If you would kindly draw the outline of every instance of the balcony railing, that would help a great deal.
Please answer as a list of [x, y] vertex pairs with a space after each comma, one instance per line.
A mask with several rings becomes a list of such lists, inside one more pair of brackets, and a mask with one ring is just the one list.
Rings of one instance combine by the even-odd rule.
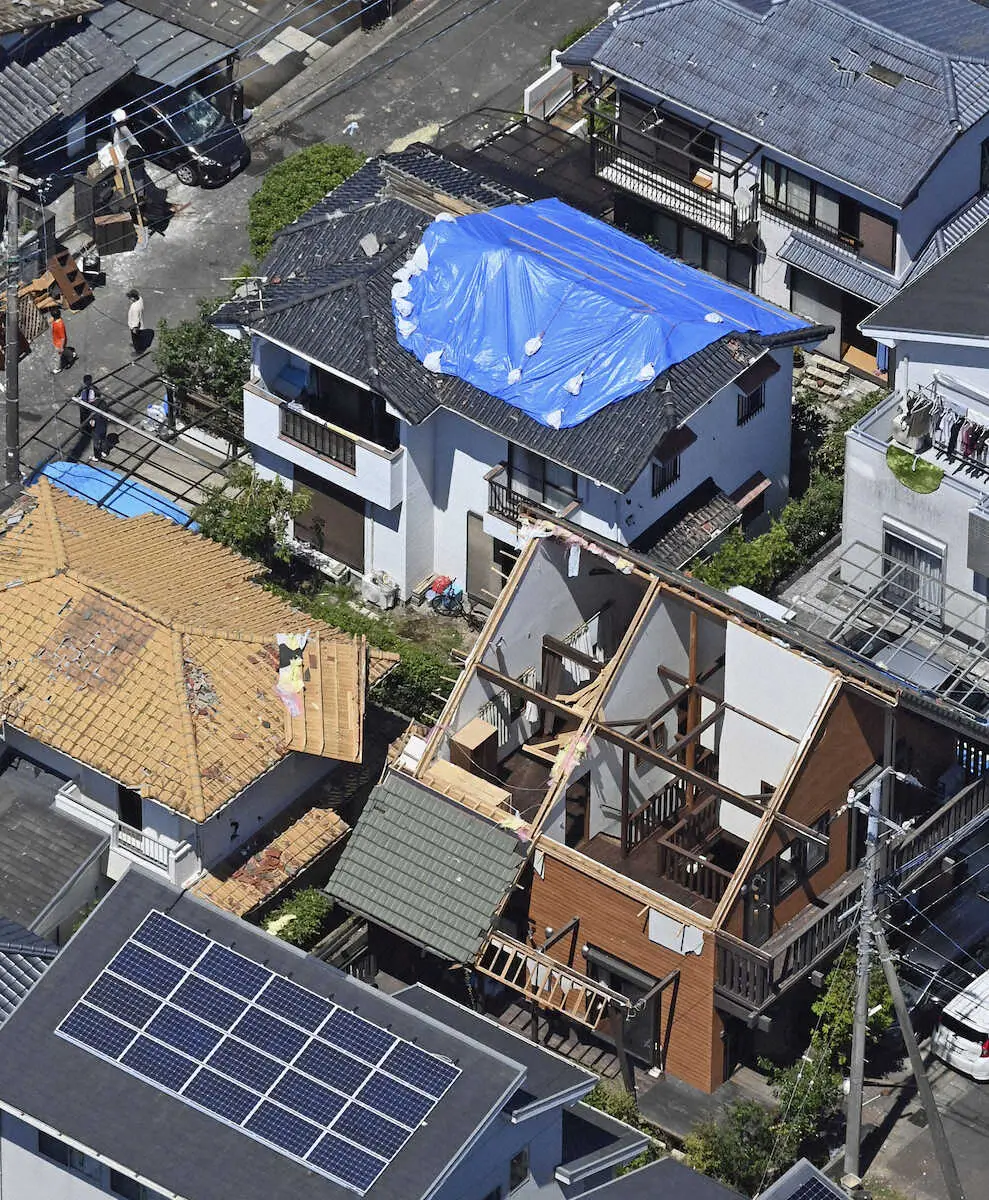
[[714, 905], [720, 901], [733, 877], [732, 872], [724, 870], [701, 856], [684, 849], [661, 837], [657, 843], [659, 874], [671, 882]]
[[889, 865], [892, 870], [919, 869], [931, 856], [936, 847], [940, 847], [966, 827], [971, 821], [989, 808], [989, 777], [981, 777], [963, 788], [901, 842], [890, 849]]
[[760, 203], [763, 209], [785, 218], [788, 222], [802, 227], [826, 240], [831, 241], [845, 249], [857, 254], [863, 245], [862, 241], [856, 236], [817, 218], [813, 218], [806, 212], [796, 208], [781, 200], [772, 198], [763, 193]]
[[861, 901], [862, 870], [855, 870], [847, 874], [821, 897], [824, 908], [807, 907], [758, 949], [722, 931], [717, 932], [716, 990], [728, 999], [754, 1010], [759, 1009], [781, 992], [805, 976], [817, 964], [823, 961], [847, 933], [851, 912]]
[[282, 406], [280, 410], [280, 434], [321, 456], [351, 471], [356, 470], [356, 442], [353, 436], [310, 415]]
[[[757, 202], [754, 186], [751, 201], [743, 207], [736, 204], [733, 196], [720, 191], [722, 176], [715, 167], [708, 172], [713, 178], [707, 187], [684, 175], [680, 175], [661, 158], [642, 151], [641, 147], [655, 141], [658, 149], [662, 143], [618, 118], [613, 102], [597, 95], [584, 104], [589, 117], [592, 170], [594, 174], [675, 213], [696, 225], [706, 228], [730, 241], [739, 241], [757, 217]], [[732, 173], [724, 176], [734, 189], [735, 178]], [[705, 170], [698, 161], [698, 172]]]
[[557, 506], [536, 500], [527, 495], [512, 488], [505, 465], [500, 464], [486, 475], [489, 489], [488, 512], [514, 524], [519, 524], [523, 509], [545, 514], [549, 516], [557, 515], [567, 517], [579, 506], [576, 499], [571, 500], [564, 506]]
[[151, 863], [167, 872], [171, 872], [172, 851], [161, 843], [156, 837], [122, 823], [118, 823], [113, 829], [111, 843], [114, 849], [122, 849]]

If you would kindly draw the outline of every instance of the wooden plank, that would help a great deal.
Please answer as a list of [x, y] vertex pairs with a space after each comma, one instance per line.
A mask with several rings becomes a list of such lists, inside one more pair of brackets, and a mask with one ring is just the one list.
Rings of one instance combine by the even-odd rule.
[[543, 638], [543, 650], [593, 672], [596, 676], [605, 666], [604, 662], [570, 646], [565, 642], [546, 633]]

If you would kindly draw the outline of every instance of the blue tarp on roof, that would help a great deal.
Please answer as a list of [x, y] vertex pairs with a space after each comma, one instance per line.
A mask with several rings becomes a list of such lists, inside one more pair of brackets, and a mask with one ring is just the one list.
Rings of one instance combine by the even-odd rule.
[[458, 377], [524, 411], [540, 423], [558, 428], [577, 425], [605, 406], [642, 390], [667, 369], [732, 332], [782, 333], [804, 328], [807, 322], [702, 271], [662, 255], [635, 238], [552, 199], [454, 218], [439, 218], [425, 230], [420, 248], [396, 274], [392, 297], [398, 341], [430, 369]]
[[[125, 480], [113, 471], [76, 462], [58, 461], [46, 465], [40, 473], [61, 489], [74, 496], [122, 517], [131, 517], [151, 513], [164, 517], [180, 526], [185, 526], [189, 520], [189, 514], [157, 492], [131, 480]], [[193, 522], [189, 527], [196, 531], [199, 527]]]

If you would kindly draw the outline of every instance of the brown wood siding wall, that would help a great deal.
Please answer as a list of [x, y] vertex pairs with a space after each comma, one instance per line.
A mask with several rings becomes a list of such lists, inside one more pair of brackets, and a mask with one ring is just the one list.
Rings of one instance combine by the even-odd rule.
[[[666, 1066], [670, 1074], [709, 1094], [723, 1081], [722, 1023], [713, 1006], [715, 959], [713, 935], [706, 933], [702, 955], [680, 955], [648, 940], [647, 919], [642, 903], [546, 855], [544, 876], [533, 875], [529, 914], [539, 936], [547, 926], [557, 929], [577, 915], [580, 919], [574, 967], [582, 971], [587, 969], [579, 947], [588, 943], [660, 980], [672, 970], [680, 970], [680, 983]], [[549, 952], [565, 961], [568, 939]], [[662, 1022], [666, 1020], [666, 999], [664, 995]]]
[[915, 774], [925, 787], [933, 788], [944, 771], [956, 762], [955, 746], [957, 738], [954, 732], [922, 716], [900, 710], [896, 714], [895, 731], [898, 751], [896, 767]]
[[[883, 750], [884, 711], [879, 706], [855, 693], [846, 690], [837, 701], [824, 730], [811, 750], [782, 811], [805, 824], [811, 825], [827, 811], [833, 813], [845, 803], [850, 784], [873, 764], [881, 761]], [[772, 930], [776, 932], [848, 871], [849, 816], [845, 813], [831, 823], [828, 861], [774, 909]], [[792, 837], [777, 826], [767, 840], [753, 873], [777, 854]], [[744, 899], [739, 898], [725, 923], [725, 928], [737, 937], [743, 937]]]

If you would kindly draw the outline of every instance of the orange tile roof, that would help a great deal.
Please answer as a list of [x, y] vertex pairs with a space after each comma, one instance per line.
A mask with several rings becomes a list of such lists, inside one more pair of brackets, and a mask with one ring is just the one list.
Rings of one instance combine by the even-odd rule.
[[[360, 762], [368, 657], [365, 643], [310, 618], [256, 584], [257, 565], [200, 536], [153, 515], [122, 519], [63, 493], [43, 479], [0, 522], [0, 719], [195, 821], [203, 821], [293, 749], [350, 762]], [[275, 691], [278, 665], [276, 633], [308, 633], [303, 718], [292, 719]], [[369, 673], [378, 678], [396, 656], [375, 654]]]
[[332, 810], [318, 808], [309, 811], [266, 846], [240, 865], [224, 864], [204, 876], [192, 889], [195, 894], [238, 916], [243, 916], [259, 905], [349, 832], [349, 826]]

